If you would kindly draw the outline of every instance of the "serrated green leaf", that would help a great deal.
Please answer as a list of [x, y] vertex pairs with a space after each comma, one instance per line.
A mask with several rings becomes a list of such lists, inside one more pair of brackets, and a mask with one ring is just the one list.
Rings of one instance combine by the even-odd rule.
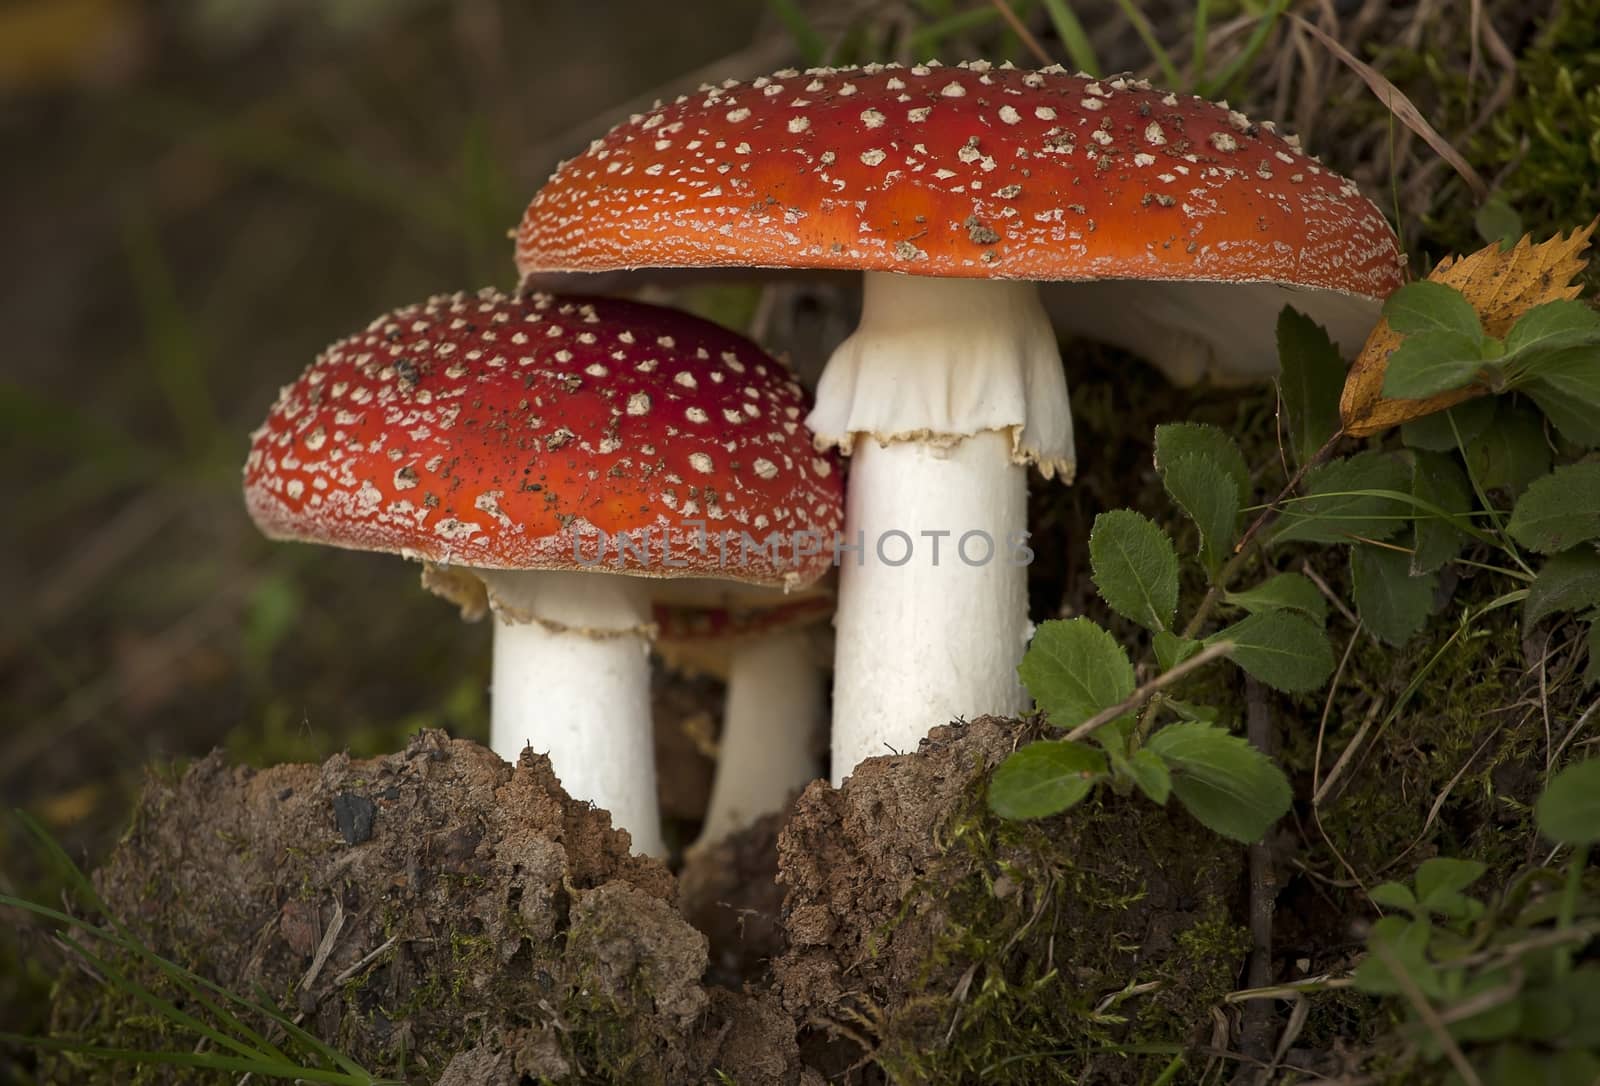
[[1559, 467], [1549, 475], [1534, 481], [1514, 506], [1507, 530], [1515, 541], [1532, 550], [1548, 554], [1566, 550], [1583, 542], [1600, 537], [1600, 461]]
[[1453, 452], [1471, 442], [1489, 426], [1495, 414], [1496, 400], [1491, 397], [1480, 397], [1463, 402], [1445, 411], [1432, 413], [1404, 423], [1401, 428], [1402, 439], [1408, 447], [1439, 452]]
[[1172, 773], [1172, 792], [1200, 822], [1219, 834], [1243, 842], [1257, 842], [1288, 809], [1292, 798], [1290, 786], [1281, 769], [1242, 738], [1208, 723], [1172, 724], [1154, 733], [1146, 748], [1164, 760]]
[[1333, 653], [1325, 632], [1304, 615], [1284, 610], [1272, 610], [1250, 615], [1206, 639], [1209, 645], [1224, 640], [1234, 643], [1229, 658], [1258, 680], [1275, 689], [1287, 692], [1304, 692], [1317, 689], [1325, 683], [1334, 666]]
[[1600, 315], [1582, 301], [1565, 299], [1547, 302], [1531, 309], [1520, 317], [1505, 336], [1506, 362], [1518, 361], [1525, 363], [1535, 352], [1548, 353], [1569, 348], [1600, 345]]
[[[1419, 501], [1464, 517], [1471, 511], [1473, 500], [1469, 481], [1454, 456], [1420, 450], [1413, 453], [1411, 494]], [[1414, 527], [1415, 547], [1410, 562], [1411, 573], [1427, 573], [1435, 571], [1458, 555], [1469, 537], [1449, 520], [1417, 508]]]
[[1600, 842], [1600, 756], [1568, 766], [1556, 774], [1536, 803], [1535, 814], [1540, 832], [1552, 840], [1568, 845], [1585, 845]]
[[1385, 908], [1409, 911], [1414, 911], [1418, 903], [1410, 888], [1399, 882], [1386, 882], [1372, 887], [1369, 895], [1374, 903]]
[[1178, 595], [1178, 559], [1171, 540], [1155, 522], [1133, 510], [1121, 509], [1098, 514], [1090, 532], [1089, 545], [1093, 580], [1101, 596], [1117, 613], [1156, 632], [1170, 629], [1175, 614]]
[[1487, 871], [1487, 866], [1480, 862], [1444, 857], [1436, 857], [1423, 861], [1415, 874], [1416, 900], [1426, 908], [1446, 896], [1459, 894], [1479, 879]]
[[1363, 624], [1384, 642], [1396, 646], [1403, 645], [1421, 629], [1432, 609], [1437, 580], [1433, 573], [1412, 576], [1411, 571], [1411, 555], [1405, 552], [1367, 545], [1355, 545], [1351, 550], [1352, 595]]
[[[1437, 971], [1427, 959], [1427, 948], [1433, 931], [1432, 924], [1425, 918], [1386, 916], [1373, 923], [1368, 940], [1369, 949], [1380, 944], [1388, 955], [1413, 983], [1427, 995], [1436, 998], [1443, 994]], [[1355, 989], [1372, 994], [1397, 994], [1403, 989], [1383, 957], [1369, 950], [1369, 954], [1358, 964], [1353, 977]]]
[[1250, 488], [1250, 473], [1244, 457], [1232, 437], [1221, 428], [1210, 424], [1184, 422], [1158, 425], [1154, 434], [1155, 466], [1163, 476], [1172, 463], [1185, 456], [1196, 456], [1214, 464], [1234, 482], [1238, 500], [1242, 503], [1248, 499]]
[[1165, 761], [1153, 751], [1147, 748], [1141, 748], [1128, 759], [1127, 766], [1129, 774], [1143, 793], [1157, 805], [1164, 805], [1171, 791], [1172, 783], [1170, 771]]
[[1452, 332], [1436, 332], [1409, 335], [1389, 356], [1382, 387], [1384, 396], [1403, 399], [1424, 399], [1471, 384], [1475, 376], [1485, 365], [1479, 340]]
[[1053, 815], [1080, 802], [1107, 773], [1106, 757], [1102, 752], [1081, 743], [1061, 741], [1038, 741], [1015, 751], [997, 768], [989, 786], [989, 805], [996, 814], [1009, 819], [1030, 819]]
[[1240, 505], [1234, 481], [1211, 459], [1190, 453], [1167, 465], [1162, 477], [1167, 492], [1199, 529], [1199, 557], [1209, 573], [1215, 574], [1230, 554], [1236, 538]]
[[1296, 463], [1302, 465], [1310, 461], [1341, 425], [1339, 403], [1346, 376], [1346, 368], [1337, 348], [1322, 327], [1287, 305], [1278, 315], [1277, 340], [1280, 364], [1279, 392]]
[[1524, 606], [1523, 624], [1529, 627], [1554, 614], [1580, 611], [1600, 605], [1600, 554], [1587, 546], [1551, 556], [1540, 569], [1528, 590]]
[[1404, 526], [1407, 507], [1399, 500], [1374, 491], [1407, 492], [1410, 486], [1405, 467], [1396, 457], [1370, 450], [1317, 467], [1306, 474], [1303, 499], [1286, 502], [1273, 543], [1296, 541], [1343, 543], [1354, 537], [1388, 539]]
[[1322, 625], [1326, 623], [1328, 605], [1325, 597], [1310, 579], [1298, 573], [1289, 572], [1275, 575], [1253, 589], [1226, 593], [1224, 597], [1226, 602], [1252, 613], [1270, 610], [1286, 610], [1300, 612]]
[[1170, 670], [1192, 656], [1203, 648], [1203, 643], [1197, 640], [1184, 638], [1171, 632], [1163, 631], [1153, 636], [1152, 643], [1161, 671]]
[[1126, 652], [1106, 630], [1084, 617], [1062, 621], [1047, 621], [1039, 626], [1018, 670], [1025, 687], [1055, 728], [1069, 728], [1130, 697], [1135, 687], [1134, 672]]
[[1422, 280], [1401, 286], [1385, 302], [1382, 313], [1393, 330], [1406, 336], [1439, 331], [1455, 333], [1479, 342], [1484, 336], [1478, 314], [1470, 302], [1455, 288], [1434, 280]]
[[1520, 390], [1531, 398], [1564, 438], [1586, 447], [1600, 447], [1600, 348], [1581, 347], [1559, 352], [1540, 361], [1537, 377], [1520, 386]]
[[1470, 473], [1485, 491], [1503, 489], [1514, 495], [1520, 494], [1531, 482], [1550, 472], [1551, 451], [1536, 412], [1515, 406], [1501, 398], [1492, 424], [1467, 445], [1465, 457]]

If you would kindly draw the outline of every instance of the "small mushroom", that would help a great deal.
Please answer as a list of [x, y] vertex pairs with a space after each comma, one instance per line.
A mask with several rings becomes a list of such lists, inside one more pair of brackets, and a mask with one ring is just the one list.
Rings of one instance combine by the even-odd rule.
[[517, 299], [490, 292], [439, 297], [389, 314], [327, 350], [279, 399], [253, 440], [243, 479], [249, 513], [268, 536], [401, 554], [430, 563], [429, 581], [459, 601], [485, 600], [495, 613], [491, 746], [511, 760], [527, 745], [547, 753], [569, 793], [608, 809], [640, 852], [662, 854], [648, 699], [651, 587], [674, 578], [719, 577], [730, 560], [747, 582], [779, 590], [804, 587], [826, 572], [829, 559], [819, 547], [719, 547], [725, 526], [784, 541], [801, 533], [832, 534], [840, 520], [841, 485], [834, 462], [815, 451], [802, 423], [805, 397], [784, 367], [739, 335], [673, 310], [617, 300], [541, 295]]
[[729, 605], [708, 598], [700, 605], [656, 604], [657, 652], [675, 671], [714, 675], [726, 684], [715, 776], [697, 847], [713, 844], [781, 807], [796, 791], [821, 774], [817, 732], [824, 713], [822, 670], [824, 646], [820, 628], [834, 611], [831, 597], [821, 593], [796, 599], [775, 595], [765, 600], [752, 596]]
[[[967, 713], [1014, 713], [1027, 703], [1015, 671], [1030, 633], [1025, 592], [1026, 464], [1069, 481], [1075, 465], [1067, 390], [1051, 320], [1144, 353], [1174, 377], [1191, 380], [1211, 371], [1264, 375], [1276, 370], [1272, 323], [1290, 301], [1347, 345], [1358, 344], [1376, 320], [1382, 299], [1403, 281], [1396, 235], [1358, 188], [1301, 151], [1295, 141], [1220, 104], [1164, 92], [1132, 78], [1093, 79], [1056, 68], [1028, 71], [979, 63], [780, 71], [750, 82], [711, 86], [629, 119], [562, 166], [530, 204], [517, 235], [518, 266], [525, 276], [656, 267], [832, 268], [865, 272], [862, 322], [826, 365], [809, 422], [820, 443], [853, 456], [838, 604], [832, 770], [836, 784], [865, 756], [913, 748], [931, 726]], [[1039, 283], [1052, 283], [1047, 309]]]

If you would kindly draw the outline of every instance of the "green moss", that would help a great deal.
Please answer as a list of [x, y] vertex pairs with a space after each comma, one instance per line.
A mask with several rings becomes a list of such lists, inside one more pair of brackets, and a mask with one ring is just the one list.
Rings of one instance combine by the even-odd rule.
[[941, 921], [923, 966], [923, 994], [882, 1016], [877, 1059], [896, 1082], [1075, 1083], [1091, 1072], [1100, 1081], [1152, 1080], [1187, 1047], [1209, 1010], [1235, 984], [1247, 941], [1217, 890], [1237, 868], [1237, 851], [1186, 820], [1143, 803], [1093, 800], [1059, 818], [1039, 823], [1003, 823], [988, 812], [984, 801], [985, 773], [946, 825], [944, 859], [929, 872], [913, 896], [918, 914], [935, 908]]

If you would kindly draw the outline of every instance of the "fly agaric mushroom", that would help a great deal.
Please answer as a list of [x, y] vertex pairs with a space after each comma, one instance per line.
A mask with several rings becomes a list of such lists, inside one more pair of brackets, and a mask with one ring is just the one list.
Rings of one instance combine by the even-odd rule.
[[819, 647], [815, 627], [833, 613], [833, 599], [819, 595], [797, 599], [743, 600], [729, 605], [704, 607], [656, 604], [657, 651], [675, 671], [711, 674], [727, 684], [715, 775], [699, 843], [714, 843], [782, 806], [787, 797], [820, 774], [814, 743], [823, 712]]
[[931, 725], [968, 712], [1014, 712], [1026, 703], [1014, 672], [1028, 635], [1024, 570], [1006, 556], [1025, 529], [1025, 464], [1070, 479], [1074, 465], [1066, 384], [1038, 282], [1073, 283], [1054, 310], [1083, 331], [1148, 354], [1169, 373], [1192, 380], [1210, 368], [1265, 375], [1276, 368], [1271, 331], [1277, 311], [1291, 301], [1349, 346], [1361, 341], [1402, 274], [1396, 235], [1355, 186], [1302, 152], [1294, 141], [1221, 105], [1155, 90], [1144, 82], [975, 64], [778, 72], [743, 85], [733, 80], [631, 118], [562, 166], [532, 201], [516, 237], [523, 275], [662, 267], [850, 268], [866, 272], [861, 326], [828, 361], [809, 422], [820, 443], [854, 453], [844, 541], [866, 551], [844, 555], [837, 621], [833, 775], [836, 783], [864, 756], [914, 746]]
[[[517, 300], [490, 292], [439, 297], [389, 314], [326, 351], [280, 398], [254, 439], [243, 479], [249, 513], [268, 536], [395, 553], [480, 579], [496, 612], [491, 746], [511, 760], [527, 745], [546, 752], [571, 795], [606, 807], [640, 852], [662, 854], [648, 699], [651, 578], [727, 577], [779, 589], [808, 585], [829, 568], [821, 547], [786, 546], [790, 534], [832, 534], [840, 521], [841, 481], [829, 456], [815, 452], [802, 423], [805, 396], [783, 367], [740, 336], [683, 313], [626, 301], [541, 295]], [[754, 533], [760, 547], [707, 545], [723, 524]]]

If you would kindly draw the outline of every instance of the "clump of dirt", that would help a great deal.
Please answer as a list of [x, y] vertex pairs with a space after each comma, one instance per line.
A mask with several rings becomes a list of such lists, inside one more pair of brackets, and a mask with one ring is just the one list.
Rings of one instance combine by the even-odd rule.
[[[1137, 1080], [1196, 1040], [1243, 965], [1241, 852], [1178, 813], [1110, 796], [1037, 824], [1000, 823], [982, 801], [989, 773], [1030, 727], [989, 718], [936, 730], [917, 754], [868, 760], [838, 791], [815, 781], [792, 808], [693, 858], [684, 908], [713, 938], [686, 922], [673, 876], [657, 861], [634, 856], [605, 813], [567, 799], [545, 759], [528, 753], [512, 768], [478, 745], [424, 731], [396, 756], [259, 770], [228, 767], [214, 754], [181, 776], [152, 779], [130, 834], [95, 879], [110, 911], [153, 949], [238, 993], [260, 990], [369, 1070], [413, 1083], [507, 1086], [538, 1082], [737, 1082], [744, 1086], [820, 1086], [824, 1082], [1039, 1082], [1042, 1065], [1110, 1082]], [[69, 971], [53, 1013], [56, 1034], [128, 1049], [169, 1049], [194, 1043], [82, 972]], [[60, 1082], [130, 1082], [125, 1066], [64, 1062], [51, 1068]], [[210, 1081], [190, 1068], [141, 1069], [137, 1082]], [[140, 984], [181, 999], [170, 983], [130, 960]], [[1122, 1054], [1153, 1044], [1169, 1053], [1159, 1058]]]
[[[313, 1031], [373, 1071], [414, 1081], [510, 1085], [526, 1081], [697, 1082], [717, 1066], [739, 1075], [773, 1058], [794, 1066], [793, 1030], [748, 998], [735, 1002], [702, 986], [708, 944], [674, 909], [675, 879], [658, 861], [629, 854], [628, 837], [610, 827], [608, 814], [566, 797], [545, 758], [527, 753], [514, 769], [479, 745], [423, 731], [399, 754], [361, 762], [338, 756], [321, 766], [291, 765], [261, 771], [227, 766], [214, 754], [177, 779], [152, 779], [129, 834], [94, 880], [111, 911], [153, 949], [238, 993], [261, 989]], [[53, 1030], [118, 1048], [170, 1048], [162, 1023], [119, 1003], [118, 993], [80, 978], [59, 990]], [[129, 1082], [126, 1066], [89, 1063], [54, 1069], [62, 1082]], [[150, 1070], [140, 1082], [213, 1081], [214, 1073], [167, 1067]], [[170, 984], [140, 972], [140, 982], [171, 995]], [[739, 1081], [784, 1082], [753, 1073]]]
[[778, 841], [793, 812], [792, 804], [721, 841], [689, 851], [680, 875], [680, 901], [685, 917], [710, 940], [710, 981], [730, 989], [766, 981], [771, 961], [787, 948], [781, 916], [785, 890], [779, 880]]
[[[1242, 891], [1243, 849], [1206, 832], [1180, 811], [1109, 796], [1037, 823], [1005, 823], [989, 813], [983, 795], [991, 769], [1028, 734], [1014, 721], [982, 719], [934, 730], [918, 754], [869, 760], [837, 791], [818, 781], [805, 791], [780, 839], [781, 876], [787, 888], [783, 924], [791, 947], [774, 963], [775, 990], [803, 1030], [803, 1051], [815, 1066], [853, 1081], [878, 1081], [849, 1069], [873, 1060], [897, 1082], [1036, 1082], [1058, 1077], [1109, 1082], [1149, 1080], [1171, 1061], [1171, 1047], [1197, 1042], [1196, 1029], [1210, 1029], [1210, 1010], [1233, 986], [1245, 960], [1245, 933], [1234, 921]], [[1130, 1054], [1151, 1040], [1170, 1047], [1160, 1058]]]

